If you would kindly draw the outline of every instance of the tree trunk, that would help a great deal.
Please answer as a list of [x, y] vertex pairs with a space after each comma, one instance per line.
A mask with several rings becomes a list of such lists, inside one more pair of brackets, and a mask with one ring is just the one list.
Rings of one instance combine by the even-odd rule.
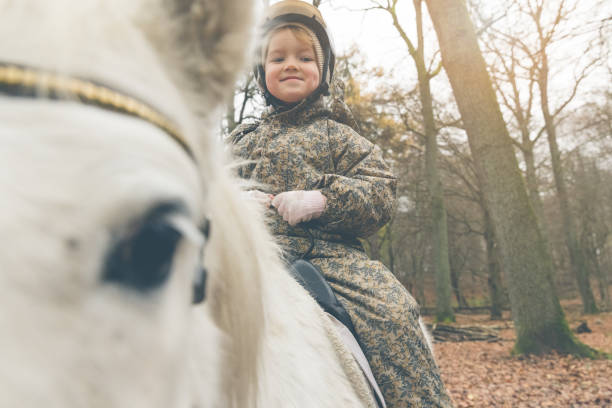
[[583, 305], [583, 312], [591, 314], [599, 312], [597, 308], [589, 280], [589, 266], [586, 260], [584, 250], [578, 241], [577, 236], [574, 217], [570, 208], [569, 199], [565, 182], [563, 169], [561, 163], [561, 157], [557, 141], [554, 119], [549, 110], [548, 95], [548, 68], [546, 52], [542, 52], [542, 63], [538, 85], [540, 89], [540, 96], [541, 104], [551, 157], [551, 161], [554, 179], [559, 203], [566, 243], [568, 250], [571, 267], [577, 282]]
[[486, 248], [488, 272], [488, 283], [491, 303], [490, 314], [491, 320], [502, 320], [502, 311], [504, 300], [504, 296], [501, 277], [501, 266], [499, 260], [499, 253], [495, 239], [492, 221], [488, 211], [485, 207], [484, 212], [484, 236], [486, 244]]
[[609, 285], [606, 272], [601, 266], [601, 264], [595, 250], [593, 250], [590, 257], [593, 263], [593, 268], [595, 272], [597, 279], [598, 284], [600, 301], [602, 306], [603, 310], [609, 311], [611, 306], [608, 288]]
[[413, 0], [416, 16], [417, 46], [415, 47], [399, 22], [396, 7], [397, 1], [387, 2], [387, 6], [382, 8], [388, 12], [392, 18], [394, 26], [407, 47], [417, 70], [421, 106], [426, 144], [426, 176], [431, 202], [432, 219], [431, 224], [432, 228], [433, 264], [435, 269], [436, 285], [436, 321], [450, 322], [455, 321], [454, 313], [451, 304], [452, 293], [448, 247], [447, 216], [444, 201], [443, 191], [438, 171], [437, 158], [437, 132], [433, 112], [433, 102], [430, 87], [431, 74], [426, 67], [424, 56], [424, 43], [422, 13], [422, 0]]
[[[423, 206], [427, 204], [421, 198], [419, 183], [413, 183], [412, 188], [414, 188], [415, 219], [417, 223], [417, 228], [413, 235], [415, 244], [415, 246], [410, 248], [410, 260], [414, 278], [414, 295], [419, 305], [423, 308], [426, 306], [425, 287], [425, 277], [424, 262], [426, 250], [423, 250], [423, 238], [422, 225], [424, 217], [423, 214], [424, 210]], [[421, 166], [419, 163], [419, 169]]]
[[554, 289], [552, 260], [537, 224], [508, 134], [465, 4], [464, 0], [426, 0], [428, 7], [440, 44], [443, 64], [448, 75], [468, 136], [469, 143], [488, 208], [495, 227], [495, 235], [499, 242], [502, 267], [506, 275], [517, 339], [514, 348], [514, 353], [542, 353], [554, 350], [559, 352], [593, 356], [598, 352], [579, 342], [570, 331]]
[[[544, 212], [537, 179], [536, 170], [534, 151], [533, 145], [530, 145], [522, 150], [526, 168], [525, 175], [528, 193], [535, 212], [539, 227], [543, 236], [546, 237], [545, 222]], [[525, 140], [522, 144], [525, 145]]]
[[227, 132], [228, 135], [236, 128], [237, 124], [235, 118], [236, 110], [234, 104], [234, 100], [232, 97], [231, 100], [227, 103], [226, 108], [226, 112]]
[[455, 269], [451, 266], [450, 273], [452, 288], [454, 294], [457, 301], [458, 307], [463, 307], [467, 308], [468, 306], [467, 302], [465, 298], [462, 294], [459, 284], [459, 275]]
[[394, 248], [393, 241], [395, 234], [393, 234], [393, 225], [394, 219], [392, 218], [387, 225], [385, 232], [387, 247], [388, 267], [391, 272], [395, 275], [395, 263]]
[[413, 253], [411, 256], [411, 262], [415, 277], [415, 296], [418, 303], [422, 308], [426, 307], [426, 303], [424, 283], [424, 271], [422, 258], [419, 254]]
[[420, 86], [422, 94], [421, 100], [423, 107], [426, 131], [426, 167], [428, 186], [431, 198], [433, 254], [436, 280], [436, 320], [442, 322], [455, 321], [454, 313], [451, 304], [451, 283], [448, 244], [447, 217], [442, 188], [437, 165], [437, 132], [433, 128], [433, 119], [432, 104], [428, 80], [426, 85]]
[[420, 99], [426, 140], [426, 149], [425, 154], [427, 182], [431, 200], [433, 255], [433, 264], [435, 268], [436, 284], [436, 320], [440, 322], [454, 322], [455, 318], [451, 303], [452, 295], [451, 277], [448, 246], [447, 217], [442, 186], [440, 179], [437, 160], [438, 151], [437, 140], [437, 132], [433, 112], [433, 103], [430, 86], [430, 75], [426, 67], [424, 57], [424, 44], [423, 37], [421, 0], [414, 0], [418, 40], [418, 47], [412, 55], [417, 69]]
[[599, 278], [600, 292], [603, 304], [606, 311], [612, 311], [612, 302], [610, 297], [609, 286], [609, 280], [607, 270], [604, 268], [600, 268], [598, 275]]

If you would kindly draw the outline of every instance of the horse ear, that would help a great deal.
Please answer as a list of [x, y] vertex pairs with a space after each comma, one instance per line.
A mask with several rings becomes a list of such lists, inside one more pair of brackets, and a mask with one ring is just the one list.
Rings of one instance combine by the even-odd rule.
[[[206, 95], [206, 100], [198, 101], [198, 109], [206, 109], [215, 105], [221, 100], [227, 99], [238, 74], [244, 65], [246, 56], [250, 54], [250, 46], [253, 35], [253, 0], [162, 0], [167, 13], [169, 11], [174, 21], [172, 32], [168, 33], [170, 37], [161, 42], [167, 46], [163, 53], [168, 62], [167, 66], [174, 67], [179, 63], [183, 75], [188, 81], [187, 86], [195, 95]], [[154, 43], [160, 44], [159, 40]]]

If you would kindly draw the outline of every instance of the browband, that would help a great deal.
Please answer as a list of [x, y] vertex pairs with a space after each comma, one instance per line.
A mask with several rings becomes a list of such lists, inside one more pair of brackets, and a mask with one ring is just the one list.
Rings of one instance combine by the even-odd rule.
[[0, 93], [15, 97], [44, 98], [54, 100], [77, 100], [84, 104], [97, 106], [102, 108], [136, 117], [149, 122], [163, 130], [180, 145], [183, 150], [195, 161], [195, 156], [186, 141], [173, 123], [155, 109], [136, 99], [90, 80], [71, 77], [27, 67], [22, 65], [0, 62]]

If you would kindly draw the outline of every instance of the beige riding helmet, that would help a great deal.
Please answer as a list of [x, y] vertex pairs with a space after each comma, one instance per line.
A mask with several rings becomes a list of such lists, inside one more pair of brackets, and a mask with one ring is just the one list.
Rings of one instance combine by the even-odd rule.
[[[272, 5], [267, 9], [265, 21], [262, 27], [260, 38], [264, 41], [270, 31], [283, 26], [294, 25], [304, 28], [309, 32], [315, 35], [317, 41], [313, 41], [318, 60], [321, 80], [318, 88], [314, 91], [313, 95], [327, 94], [333, 74], [335, 63], [335, 55], [330, 35], [328, 34], [327, 27], [319, 10], [311, 4], [298, 0], [283, 0]], [[266, 44], [261, 44], [256, 56], [258, 60], [254, 70], [259, 87], [263, 92], [267, 104], [279, 104], [278, 100], [268, 92], [265, 82], [264, 56]]]

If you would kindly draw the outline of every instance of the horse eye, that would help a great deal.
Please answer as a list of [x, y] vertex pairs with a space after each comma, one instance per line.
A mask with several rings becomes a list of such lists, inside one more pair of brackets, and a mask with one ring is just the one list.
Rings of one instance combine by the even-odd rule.
[[105, 282], [117, 284], [137, 291], [146, 292], [157, 288], [166, 282], [170, 273], [174, 254], [182, 235], [169, 221], [167, 215], [170, 211], [167, 206], [162, 209], [157, 208], [146, 217], [126, 236], [114, 244], [107, 257], [102, 279]]

